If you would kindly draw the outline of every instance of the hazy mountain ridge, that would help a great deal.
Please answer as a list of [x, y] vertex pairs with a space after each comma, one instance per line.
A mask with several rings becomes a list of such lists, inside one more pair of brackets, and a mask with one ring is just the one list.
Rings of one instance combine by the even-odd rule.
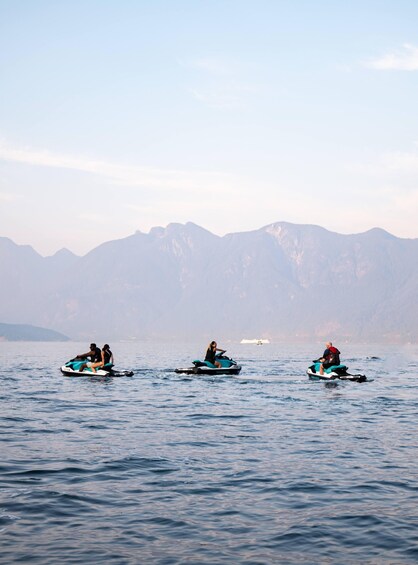
[[123, 239], [104, 243], [81, 258], [64, 251], [57, 259], [43, 258], [28, 246], [18, 246], [5, 238], [0, 238], [1, 284], [5, 290], [0, 298], [0, 319], [9, 322], [30, 323], [52, 328], [77, 338], [94, 339], [99, 335], [110, 339], [136, 337], [191, 337], [237, 339], [247, 335], [284, 339], [327, 337], [358, 339], [398, 339], [415, 340], [418, 336], [418, 240], [400, 239], [379, 229], [353, 235], [336, 234], [317, 226], [278, 222], [255, 231], [234, 233], [219, 237], [193, 224], [171, 224], [165, 228], [153, 228], [149, 234], [138, 233]]

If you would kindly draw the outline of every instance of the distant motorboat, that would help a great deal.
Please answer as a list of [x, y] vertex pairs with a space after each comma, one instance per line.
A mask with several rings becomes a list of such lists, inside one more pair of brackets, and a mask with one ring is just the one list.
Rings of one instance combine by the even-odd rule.
[[271, 342], [267, 339], [242, 339], [240, 343], [243, 344], [252, 344], [259, 345], [268, 344]]

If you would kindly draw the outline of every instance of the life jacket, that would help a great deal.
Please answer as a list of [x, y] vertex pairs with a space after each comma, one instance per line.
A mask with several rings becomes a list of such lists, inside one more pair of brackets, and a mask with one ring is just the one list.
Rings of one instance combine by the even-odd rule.
[[331, 363], [335, 365], [339, 365], [340, 363], [340, 357], [339, 359], [340, 352], [338, 349], [331, 345], [328, 349], [329, 353], [327, 356], [326, 361], [327, 363]]
[[93, 352], [90, 356], [93, 363], [100, 362], [101, 360], [101, 352], [100, 348], [96, 347], [94, 350], [94, 354]]
[[109, 363], [112, 356], [112, 353], [109, 348], [108, 350], [104, 350], [104, 363], [105, 365]]

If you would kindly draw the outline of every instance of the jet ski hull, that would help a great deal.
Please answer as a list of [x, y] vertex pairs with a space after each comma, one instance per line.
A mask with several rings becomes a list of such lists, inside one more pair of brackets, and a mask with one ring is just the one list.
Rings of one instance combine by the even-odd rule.
[[348, 367], [344, 365], [334, 366], [324, 370], [322, 376], [319, 372], [319, 363], [314, 363], [316, 364], [310, 366], [306, 371], [310, 379], [316, 381], [321, 380], [325, 381], [336, 380], [340, 380], [358, 382], [363, 382], [367, 381], [367, 376], [360, 374], [348, 374]]
[[80, 369], [84, 362], [76, 361], [70, 361], [60, 368], [61, 372], [66, 376], [73, 377], [116, 377], [133, 376], [133, 371], [117, 371], [113, 369], [113, 365], [110, 364], [105, 366], [104, 368], [97, 368], [94, 373], [91, 368], [85, 367], [82, 372]]
[[237, 375], [241, 370], [241, 366], [237, 365], [230, 367], [215, 368], [207, 367], [197, 367], [181, 368], [175, 369], [175, 372], [179, 374], [200, 375]]
[[241, 366], [237, 364], [234, 360], [224, 355], [216, 355], [215, 360], [222, 365], [220, 368], [207, 361], [203, 361], [197, 360], [193, 361], [193, 367], [175, 369], [175, 373], [194, 375], [237, 375], [241, 370]]

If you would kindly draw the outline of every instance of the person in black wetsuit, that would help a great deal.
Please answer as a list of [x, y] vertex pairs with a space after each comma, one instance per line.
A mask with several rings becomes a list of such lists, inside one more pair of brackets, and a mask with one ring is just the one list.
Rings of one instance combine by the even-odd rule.
[[323, 354], [322, 358], [319, 359], [320, 364], [320, 374], [323, 376], [324, 370], [334, 365], [340, 365], [340, 352], [337, 348], [332, 345], [332, 342], [326, 342], [326, 348]]
[[91, 343], [90, 346], [90, 350], [89, 352], [77, 355], [77, 359], [90, 359], [90, 363], [84, 363], [84, 364], [80, 366], [79, 371], [83, 371], [87, 366], [91, 366], [92, 364], [100, 362], [102, 358], [102, 354], [101, 349], [97, 347], [95, 343]]
[[205, 356], [205, 361], [207, 361], [213, 364], [214, 365], [218, 368], [222, 367], [222, 366], [220, 362], [215, 360], [216, 354], [217, 351], [221, 352], [221, 355], [227, 351], [216, 347], [218, 346], [217, 345], [216, 341], [212, 341], [209, 345]]

